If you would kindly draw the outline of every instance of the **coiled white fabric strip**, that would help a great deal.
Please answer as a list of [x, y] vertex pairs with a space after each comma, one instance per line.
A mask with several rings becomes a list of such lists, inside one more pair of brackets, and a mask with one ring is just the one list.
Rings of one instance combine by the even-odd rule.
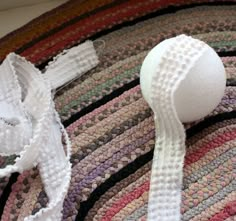
[[174, 93], [179, 86], [182, 80], [186, 77], [190, 70], [206, 49], [206, 44], [200, 41], [184, 35], [179, 35], [164, 53], [156, 71], [157, 74], [153, 77], [151, 87], [151, 105], [150, 105], [154, 112], [155, 125], [156, 131], [156, 138], [154, 154], [152, 166], [148, 208], [148, 221], [179, 221], [181, 217], [180, 209], [181, 203], [182, 173], [185, 153], [185, 130], [177, 115], [174, 104]]
[[[57, 221], [61, 220], [63, 202], [69, 186], [71, 175], [70, 153], [71, 145], [67, 134], [54, 107], [51, 91], [52, 91], [93, 68], [98, 64], [98, 59], [92, 41], [87, 42], [68, 50], [59, 55], [54, 61], [50, 63], [43, 74], [29, 62], [18, 55], [11, 52], [0, 66], [0, 149], [1, 155], [9, 156], [15, 154], [18, 156], [13, 165], [9, 165], [0, 170], [0, 177], [8, 176], [14, 172], [22, 172], [35, 166], [38, 166], [44, 187], [49, 200], [48, 206], [40, 210], [36, 214], [25, 218], [24, 221]], [[61, 143], [64, 136], [65, 146]]]

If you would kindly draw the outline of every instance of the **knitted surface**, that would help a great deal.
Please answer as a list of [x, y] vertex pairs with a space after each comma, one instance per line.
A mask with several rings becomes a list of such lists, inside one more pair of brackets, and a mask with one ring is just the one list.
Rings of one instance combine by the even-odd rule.
[[[121, 1], [89, 0], [87, 1], [72, 1], [42, 16], [23, 28], [0, 40], [0, 55], [2, 60], [9, 51], [16, 51], [43, 69], [51, 58], [64, 49], [76, 44], [87, 38], [94, 40], [99, 39], [105, 41], [105, 47], [99, 54], [100, 63], [97, 67], [59, 92], [55, 98], [56, 108], [72, 141], [72, 178], [69, 191], [64, 202], [63, 220], [107, 220], [146, 220], [151, 167], [155, 140], [155, 128], [152, 111], [142, 97], [139, 84], [139, 73], [142, 62], [148, 51], [162, 40], [184, 33], [207, 42], [221, 57], [226, 69], [227, 79], [227, 86], [224, 97], [218, 107], [202, 121], [185, 125], [187, 141], [183, 175], [181, 212], [183, 221], [208, 221], [235, 220], [236, 212], [236, 186], [235, 177], [236, 135], [236, 4], [222, 1], [206, 4], [207, 1], [188, 1], [188, 6], [182, 1]], [[14, 174], [9, 178], [0, 178], [0, 203], [1, 221], [21, 220], [25, 217], [35, 213], [47, 205], [48, 199], [44, 191], [38, 169], [34, 168], [20, 175]], [[13, 157], [0, 157], [0, 168], [13, 163]], [[171, 4], [171, 8], [163, 9]]]
[[151, 177], [148, 210], [148, 220], [171, 221], [176, 221], [180, 220], [181, 189], [182, 185], [182, 170], [184, 162], [185, 151], [185, 128], [177, 116], [177, 115], [174, 103], [174, 93], [178, 88], [181, 82], [185, 79], [187, 75], [199, 59], [207, 49], [207, 45], [201, 41], [192, 38], [185, 35], [178, 35], [164, 53], [152, 79], [150, 96], [151, 100], [150, 106], [153, 110], [156, 129], [156, 137]]
[[[10, 53], [3, 62], [0, 67], [1, 85], [1, 100], [0, 104], [1, 116], [0, 128], [1, 132], [1, 147], [2, 155], [8, 157], [12, 155], [17, 156], [13, 164], [0, 169], [0, 178], [8, 177], [15, 172], [21, 173], [34, 167], [38, 167], [44, 188], [49, 200], [47, 207], [40, 210], [35, 214], [24, 218], [24, 221], [59, 221], [62, 217], [62, 213], [63, 203], [69, 187], [71, 178], [71, 165], [70, 161], [71, 145], [68, 135], [60, 120], [59, 116], [55, 109], [54, 105], [52, 92], [59, 86], [83, 74], [97, 65], [98, 59], [92, 42], [88, 41], [57, 56], [54, 61], [49, 63], [44, 73], [41, 72], [22, 57], [14, 53]], [[58, 69], [61, 71], [59, 76]], [[88, 54], [90, 55], [88, 60]]]

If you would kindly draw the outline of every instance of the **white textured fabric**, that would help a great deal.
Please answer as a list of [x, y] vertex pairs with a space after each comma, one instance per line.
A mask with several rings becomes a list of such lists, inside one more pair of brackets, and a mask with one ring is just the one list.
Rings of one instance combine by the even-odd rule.
[[203, 42], [184, 35], [180, 35], [170, 44], [163, 55], [154, 75], [151, 82], [151, 92], [148, 96], [149, 104], [154, 112], [156, 135], [156, 140], [152, 168], [150, 186], [148, 209], [148, 221], [179, 221], [181, 217], [180, 209], [181, 201], [182, 173], [185, 151], [185, 130], [177, 115], [174, 103], [174, 94], [181, 82], [187, 75], [196, 62], [205, 51], [207, 49], [207, 45]]
[[[10, 155], [14, 154], [18, 155], [14, 165], [8, 165], [4, 169], [0, 169], [0, 177], [8, 176], [14, 172], [21, 172], [34, 166], [38, 166], [44, 187], [49, 200], [47, 207], [42, 209], [35, 214], [25, 218], [24, 221], [61, 221], [63, 201], [69, 187], [71, 174], [70, 151], [70, 142], [67, 134], [54, 107], [54, 103], [52, 99], [51, 90], [84, 73], [97, 65], [98, 61], [95, 51], [91, 42], [85, 42], [85, 43], [70, 50], [65, 54], [61, 54], [58, 58], [49, 65], [44, 75], [30, 63], [23, 58], [13, 53], [8, 55], [0, 67], [0, 151], [2, 155]], [[79, 62], [73, 60], [79, 55]], [[64, 136], [65, 146], [61, 143]], [[65, 152], [64, 146], [67, 148]], [[85, 49], [88, 49], [89, 54]], [[67, 64], [70, 64], [70, 69]]]
[[[85, 43], [64, 51], [62, 53], [55, 57], [53, 61], [49, 63], [49, 64], [46, 68], [46, 73], [47, 78], [51, 83], [51, 88], [56, 89], [62, 86], [63, 86], [74, 79], [79, 77], [89, 70], [90, 69], [94, 67], [98, 64], [98, 58], [95, 50], [92, 41], [86, 41]], [[67, 56], [62, 56], [65, 55]]]

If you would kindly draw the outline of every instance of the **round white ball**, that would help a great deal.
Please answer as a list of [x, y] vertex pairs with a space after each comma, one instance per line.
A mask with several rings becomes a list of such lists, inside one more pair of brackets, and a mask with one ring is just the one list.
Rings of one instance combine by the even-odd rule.
[[[207, 49], [197, 61], [193, 67], [189, 72], [184, 80], [181, 82], [174, 95], [174, 102], [178, 117], [183, 122], [190, 122], [198, 120], [204, 117], [214, 110], [220, 102], [224, 94], [225, 89], [226, 85], [226, 76], [224, 67], [222, 62], [220, 58], [213, 49], [209, 46], [207, 46]], [[168, 50], [169, 45], [173, 43], [174, 37], [163, 41], [152, 49], [148, 54], [144, 60], [141, 68], [140, 77], [140, 81], [142, 93], [146, 101], [151, 105], [150, 94], [151, 96], [151, 85], [152, 79], [160, 62], [162, 57], [166, 50]]]

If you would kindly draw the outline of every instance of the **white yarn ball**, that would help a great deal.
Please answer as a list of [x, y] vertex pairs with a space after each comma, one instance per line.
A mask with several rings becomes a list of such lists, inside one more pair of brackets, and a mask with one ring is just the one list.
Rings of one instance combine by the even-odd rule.
[[[174, 102], [175, 106], [179, 119], [183, 122], [190, 122], [201, 119], [207, 115], [215, 109], [220, 102], [224, 94], [225, 89], [226, 85], [226, 76], [224, 67], [222, 62], [220, 58], [216, 53], [211, 47], [207, 45], [207, 49], [197, 61], [193, 67], [189, 72], [184, 80], [181, 82], [174, 95]], [[171, 38], [160, 43], [151, 50], [148, 54], [144, 60], [141, 68], [140, 77], [141, 90], [146, 101], [151, 105], [151, 84], [154, 74], [156, 74], [157, 66], [159, 65], [162, 56], [175, 39]]]

